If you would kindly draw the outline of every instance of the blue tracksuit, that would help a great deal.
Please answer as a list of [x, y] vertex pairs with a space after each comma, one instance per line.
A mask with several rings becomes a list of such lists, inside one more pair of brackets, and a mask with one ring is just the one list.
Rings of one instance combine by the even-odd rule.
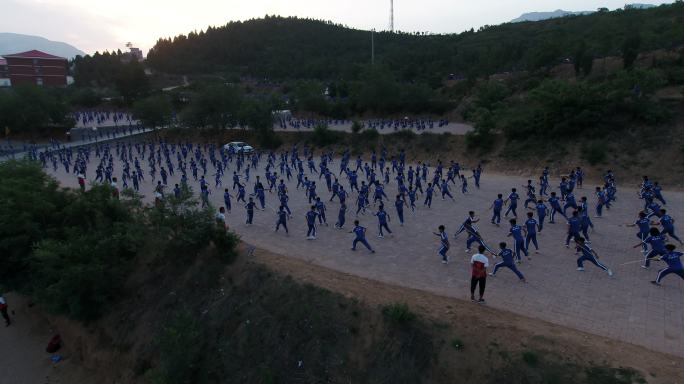
[[502, 249], [498, 255], [504, 260], [496, 264], [492, 273], [492, 277], [497, 273], [498, 269], [502, 267], [506, 267], [510, 269], [517, 275], [520, 280], [524, 279], [523, 274], [519, 271], [515, 265], [513, 251], [509, 249]]

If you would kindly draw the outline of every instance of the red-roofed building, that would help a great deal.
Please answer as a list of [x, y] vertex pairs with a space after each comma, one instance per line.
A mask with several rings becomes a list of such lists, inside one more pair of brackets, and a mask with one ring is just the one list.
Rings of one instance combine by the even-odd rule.
[[23, 84], [33, 84], [41, 86], [45, 85], [54, 86], [67, 86], [68, 64], [67, 59], [35, 50], [3, 56], [7, 63], [7, 73], [12, 85], [15, 86]]

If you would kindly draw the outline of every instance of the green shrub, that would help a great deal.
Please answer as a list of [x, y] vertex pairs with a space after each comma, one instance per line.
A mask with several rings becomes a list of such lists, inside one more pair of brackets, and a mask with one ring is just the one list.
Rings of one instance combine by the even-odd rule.
[[215, 245], [218, 256], [224, 262], [229, 263], [235, 260], [237, 256], [237, 246], [238, 246], [240, 237], [234, 232], [227, 232], [220, 228], [215, 227], [212, 233], [212, 241]]
[[162, 328], [156, 339], [156, 343], [159, 353], [159, 366], [150, 372], [151, 382], [155, 384], [181, 384], [194, 382], [199, 368], [199, 362], [202, 356], [204, 340], [198, 320], [188, 312], [180, 312], [166, 324]]
[[539, 362], [539, 358], [536, 352], [530, 351], [527, 351], [523, 352], [522, 357], [523, 361], [528, 365], [533, 367], [537, 366]]
[[354, 120], [352, 123], [351, 128], [352, 133], [356, 134], [359, 133], [363, 130], [363, 126], [358, 120]]
[[362, 140], [367, 143], [372, 143], [376, 142], [379, 138], [380, 137], [380, 133], [375, 129], [374, 128], [370, 128], [363, 131], [362, 131], [360, 136]]
[[416, 315], [412, 312], [410, 310], [407, 304], [403, 303], [397, 303], [385, 306], [382, 311], [385, 318], [388, 322], [394, 325], [404, 325], [410, 323], [416, 319]]
[[599, 141], [593, 141], [583, 146], [581, 150], [581, 157], [585, 160], [591, 165], [596, 165], [602, 163], [606, 160], [607, 155], [607, 151], [605, 145]]
[[341, 133], [339, 132], [330, 130], [327, 125], [323, 124], [318, 124], [314, 129], [311, 137], [313, 142], [316, 146], [323, 147], [331, 145], [338, 143], [341, 139]]

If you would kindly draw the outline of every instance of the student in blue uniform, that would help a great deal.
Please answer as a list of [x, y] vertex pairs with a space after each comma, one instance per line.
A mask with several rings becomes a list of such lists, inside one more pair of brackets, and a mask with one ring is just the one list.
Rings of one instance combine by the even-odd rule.
[[599, 261], [599, 255], [588, 245], [583, 237], [579, 237], [575, 239], [576, 243], [576, 249], [578, 253], [581, 253], [581, 255], [577, 260], [577, 271], [584, 271], [583, 262], [588, 261], [592, 263], [601, 269], [607, 272], [608, 275], [612, 277], [613, 275], [612, 270], [600, 262]]
[[436, 236], [440, 238], [440, 247], [437, 253], [441, 256], [443, 264], [448, 264], [449, 259], [447, 255], [450, 245], [448, 240], [448, 236], [445, 231], [445, 226], [441, 224], [438, 228], [438, 233], [432, 233]]
[[229, 212], [231, 211], [231, 195], [229, 192], [228, 188], [225, 188], [224, 191], [224, 196], [223, 194], [224, 202], [226, 207]]
[[608, 209], [606, 194], [604, 190], [603, 191], [599, 185], [598, 187], [597, 185], [595, 195], [596, 193], [597, 198], [596, 213], [595, 217], [598, 218], [602, 217], [603, 208], [604, 206]]
[[316, 239], [316, 227], [315, 225], [318, 214], [316, 211], [316, 207], [312, 204], [310, 211], [307, 212], [305, 216], [307, 224], [307, 239], [312, 240]]
[[680, 239], [675, 233], [674, 224], [675, 220], [669, 215], [665, 209], [660, 209], [660, 216], [658, 222], [663, 228], [661, 233], [669, 236], [669, 237], [678, 241], [680, 245], [684, 245]]
[[667, 264], [666, 268], [660, 270], [657, 275], [656, 280], [652, 281], [653, 284], [659, 286], [663, 278], [668, 275], [673, 273], [684, 279], [684, 268], [682, 264], [681, 258], [684, 254], [681, 252], [675, 251], [676, 247], [672, 244], [666, 244], [666, 254], [661, 257], [661, 260]]
[[533, 212], [528, 212], [527, 215], [528, 218], [525, 223], [525, 230], [526, 234], [525, 243], [525, 247], [528, 251], [530, 243], [534, 244], [535, 248], [535, 253], [539, 253], [539, 248], [537, 240], [537, 236], [538, 222], [534, 218]]
[[428, 183], [427, 189], [426, 189], [425, 193], [426, 197], [424, 203], [424, 205], [427, 205], [429, 209], [431, 206], [434, 189], [431, 183]]
[[651, 250], [644, 256], [644, 263], [641, 268], [648, 269], [650, 266], [650, 261], [658, 256], [662, 256], [667, 252], [665, 247], [667, 239], [665, 235], [661, 234], [658, 228], [650, 228], [649, 232], [649, 236], [644, 239], [643, 241], [635, 245], [634, 248], [636, 248], [644, 244], [651, 245]]
[[493, 211], [493, 215], [491, 221], [491, 223], [496, 225], [499, 226], [501, 220], [501, 216], [502, 208], [504, 204], [504, 202], [502, 198], [502, 194], [498, 194], [497, 197], [493, 202], [489, 209]]
[[350, 233], [355, 233], [355, 238], [353, 242], [351, 250], [355, 252], [357, 243], [362, 243], [371, 253], [375, 253], [375, 252], [366, 239], [365, 235], [366, 233], [366, 228], [360, 226], [359, 221], [355, 219], [354, 223], [355, 227]]
[[282, 225], [286, 232], [286, 234], [290, 234], [287, 225], [287, 220], [288, 214], [284, 206], [280, 206], [278, 211], [277, 214], [277, 221], [276, 225], [275, 232], [277, 232]]
[[641, 241], [642, 251], [644, 253], [648, 252], [648, 247], [644, 240], [648, 237], [650, 229], [650, 220], [646, 217], [646, 213], [642, 212], [639, 212], [638, 218], [635, 222], [631, 224], [627, 224], [628, 227], [638, 227], [639, 230], [636, 236]]
[[408, 194], [410, 206], [412, 212], [415, 212], [416, 205], [415, 204], [417, 198], [416, 194], [416, 190], [414, 190], [412, 186], [409, 186]]
[[544, 221], [548, 211], [548, 209], [544, 203], [541, 199], [537, 201], [536, 207], [538, 219], [538, 231], [542, 233]]
[[254, 199], [250, 197], [248, 202], [245, 206], [247, 213], [247, 219], [246, 224], [251, 225], [253, 220], [254, 213], [254, 209], [256, 205], [253, 200]]
[[521, 251], [529, 260], [529, 255], [525, 246], [522, 226], [517, 225], [516, 219], [512, 219], [508, 222], [510, 222], [511, 227], [507, 236], [513, 237], [514, 241], [514, 245], [516, 260], [519, 264], [521, 261]]
[[246, 194], [245, 188], [243, 184], [238, 184], [238, 195], [236, 201], [236, 202], [240, 202], [241, 200], [244, 204], [245, 200], [245, 196]]
[[500, 251], [497, 255], [493, 255], [495, 259], [498, 256], [502, 258], [502, 261], [497, 263], [494, 268], [493, 272], [488, 275], [494, 277], [499, 269], [503, 267], [508, 268], [514, 272], [521, 282], [526, 282], [524, 275], [519, 271], [515, 264], [514, 259], [514, 254], [512, 250], [507, 248], [507, 244], [504, 242], [499, 243]]
[[555, 192], [551, 192], [551, 195], [548, 201], [551, 207], [551, 211], [549, 224], [550, 223], [555, 223], [555, 214], [557, 213], [564, 217], [567, 221], [568, 218], [564, 212], [563, 211], [560, 205], [560, 201], [557, 196]]
[[375, 213], [375, 216], [377, 216], [378, 220], [379, 233], [378, 238], [383, 238], [384, 237], [383, 232], [383, 227], [390, 235], [392, 232], [388, 226], [388, 222], [390, 221], [390, 217], [384, 209], [384, 205], [381, 204], [378, 209], [378, 212]]
[[318, 214], [319, 224], [324, 224], [328, 226], [327, 220], [325, 215], [326, 209], [325, 204], [321, 201], [320, 197], [316, 197], [315, 207]]
[[406, 204], [401, 195], [396, 195], [395, 206], [400, 223], [400, 227], [404, 225], [404, 219], [403, 208], [405, 204]]
[[517, 213], [516, 211], [519, 198], [516, 188], [512, 188], [511, 192], [512, 191], [504, 202], [504, 204], [507, 204], [510, 200], [510, 204], [504, 216], [507, 217], [509, 213], [513, 213], [513, 216], [517, 218]]
[[573, 211], [572, 216], [568, 220], [568, 224], [567, 235], [565, 243], [566, 248], [569, 248], [570, 239], [573, 239], [577, 240], [580, 236], [581, 226], [581, 220], [579, 216], [579, 211]]
[[442, 200], [445, 200], [445, 196], [447, 196], [453, 201], [454, 199], [450, 192], [448, 184], [446, 180], [442, 180], [441, 184], [441, 188]]
[[339, 229], [343, 228], [343, 227], [345, 223], [346, 209], [346, 203], [341, 203], [338, 215], [338, 219], [335, 225], [335, 227]]

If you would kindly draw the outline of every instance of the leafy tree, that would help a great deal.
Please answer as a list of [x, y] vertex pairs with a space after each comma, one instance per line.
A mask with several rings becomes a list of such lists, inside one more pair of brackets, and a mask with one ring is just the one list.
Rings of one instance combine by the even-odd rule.
[[242, 100], [242, 95], [239, 89], [233, 86], [219, 85], [211, 85], [201, 88], [197, 93], [193, 95], [189, 106], [185, 109], [181, 115], [181, 120], [187, 125], [192, 127], [201, 128], [211, 127], [215, 129], [223, 129], [237, 126]]
[[153, 128], [160, 127], [164, 127], [170, 124], [172, 116], [172, 106], [171, 102], [167, 96], [163, 94], [157, 94], [135, 102], [133, 105], [133, 114], [135, 118], [140, 120], [145, 126]]
[[29, 86], [20, 86], [0, 92], [0, 127], [7, 127], [13, 132], [20, 132], [33, 134], [45, 129], [58, 127], [69, 128], [73, 125], [73, 121], [67, 118], [68, 112], [68, 107], [62, 95], [30, 84]]
[[641, 45], [641, 39], [639, 34], [634, 34], [627, 37], [624, 42], [622, 46], [622, 52], [623, 64], [625, 69], [631, 69], [639, 54], [639, 49]]
[[149, 91], [149, 81], [142, 65], [136, 61], [131, 61], [130, 63], [122, 65], [114, 80], [117, 89], [126, 102], [130, 103], [143, 95]]

